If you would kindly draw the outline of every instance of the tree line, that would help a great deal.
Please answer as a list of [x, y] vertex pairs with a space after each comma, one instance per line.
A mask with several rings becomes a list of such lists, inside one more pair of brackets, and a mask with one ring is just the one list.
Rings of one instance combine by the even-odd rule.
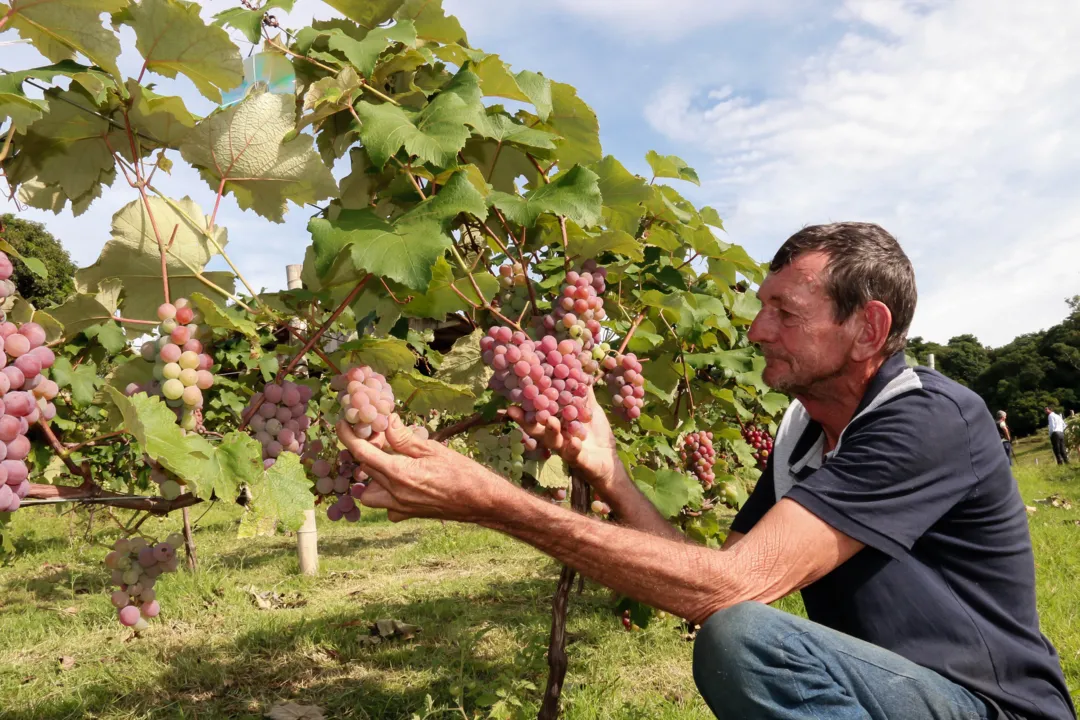
[[907, 351], [919, 364], [927, 364], [929, 354], [934, 353], [937, 369], [947, 376], [974, 390], [985, 400], [991, 411], [1006, 410], [1012, 432], [1017, 436], [1030, 435], [1046, 426], [1044, 407], [1049, 406], [1061, 411], [1080, 410], [1080, 294], [1066, 300], [1069, 312], [1062, 322], [1045, 330], [1021, 335], [1006, 345], [996, 348], [985, 347], [974, 335], [966, 334], [953, 337], [944, 345], [915, 337], [909, 339]]

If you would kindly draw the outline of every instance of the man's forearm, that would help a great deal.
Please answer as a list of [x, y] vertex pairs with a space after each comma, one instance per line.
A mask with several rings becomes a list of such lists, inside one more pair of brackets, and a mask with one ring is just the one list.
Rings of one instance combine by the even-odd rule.
[[717, 610], [751, 596], [753, 591], [746, 585], [747, 573], [739, 569], [733, 552], [721, 552], [648, 532], [591, 519], [544, 501], [506, 482], [494, 504], [498, 511], [476, 521], [480, 524], [513, 536], [571, 566], [595, 581], [638, 600], [699, 623]]

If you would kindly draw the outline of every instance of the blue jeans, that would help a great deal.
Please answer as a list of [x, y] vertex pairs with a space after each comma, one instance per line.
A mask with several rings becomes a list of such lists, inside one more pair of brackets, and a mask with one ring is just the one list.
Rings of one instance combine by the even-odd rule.
[[981, 699], [942, 676], [882, 648], [759, 603], [747, 602], [714, 613], [698, 631], [694, 652], [693, 672], [696, 684], [712, 712], [721, 720], [842, 720], [986, 720], [995, 715]]

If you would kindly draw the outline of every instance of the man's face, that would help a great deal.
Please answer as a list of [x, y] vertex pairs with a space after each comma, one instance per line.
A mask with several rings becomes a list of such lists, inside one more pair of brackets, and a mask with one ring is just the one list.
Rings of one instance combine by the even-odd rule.
[[749, 339], [759, 345], [766, 360], [763, 379], [771, 387], [792, 395], [806, 394], [819, 384], [841, 375], [846, 367], [854, 335], [854, 317], [843, 323], [836, 323], [833, 302], [828, 296], [825, 284], [825, 267], [828, 259], [824, 253], [815, 252], [802, 255], [780, 271], [769, 274], [758, 290], [762, 308], [750, 328]]

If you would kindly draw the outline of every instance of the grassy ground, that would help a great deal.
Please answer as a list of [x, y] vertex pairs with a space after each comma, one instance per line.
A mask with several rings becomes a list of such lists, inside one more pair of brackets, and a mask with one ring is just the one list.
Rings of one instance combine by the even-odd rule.
[[[118, 625], [107, 599], [101, 548], [69, 533], [68, 519], [42, 509], [16, 513], [17, 558], [0, 572], [0, 718], [259, 718], [276, 702], [290, 701], [321, 706], [329, 718], [471, 717], [501, 700], [510, 717], [534, 717], [544, 679], [550, 596], [559, 570], [552, 561], [503, 536], [470, 527], [416, 522], [393, 525], [374, 512], [356, 526], [320, 523], [321, 574], [313, 579], [298, 576], [293, 537], [235, 540], [236, 507], [216, 507], [200, 521], [197, 532], [201, 566], [198, 574], [178, 573], [161, 583], [162, 619], [139, 639]], [[639, 632], [625, 633], [613, 613], [610, 593], [590, 583], [582, 596], [572, 596], [570, 619], [570, 670], [564, 694], [567, 718], [711, 718], [695, 691], [690, 671], [692, 644], [683, 640], [674, 619], [666, 618]], [[1080, 693], [1080, 474], [1054, 468], [1046, 441], [1020, 442], [1017, 474], [1025, 500], [1038, 509], [1030, 519], [1036, 549], [1043, 630], [1059, 648], [1071, 689]], [[387, 617], [420, 627], [416, 637], [370, 644], [370, 624]], [[249, 590], [277, 592], [285, 605], [260, 610]], [[1057, 493], [1072, 500], [1078, 509], [1063, 509], [1035, 501]], [[175, 520], [157, 521], [147, 530], [163, 534], [175, 529]], [[784, 608], [800, 612], [798, 599], [788, 599]], [[99, 520], [99, 540], [112, 535]]]

